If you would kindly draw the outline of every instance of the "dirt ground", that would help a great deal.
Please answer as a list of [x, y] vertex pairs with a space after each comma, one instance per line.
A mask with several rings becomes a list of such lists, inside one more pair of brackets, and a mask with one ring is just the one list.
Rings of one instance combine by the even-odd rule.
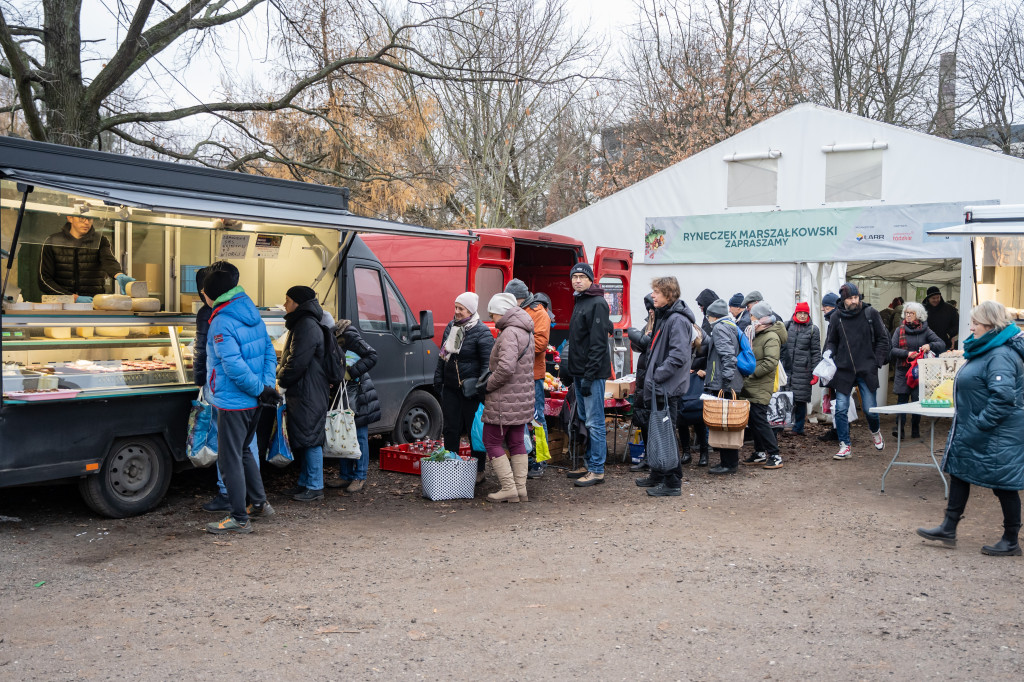
[[[891, 438], [883, 454], [874, 451], [864, 425], [854, 427], [854, 459], [833, 462], [834, 445], [818, 443], [819, 426], [782, 441], [783, 470], [742, 467], [738, 475], [715, 478], [690, 465], [681, 498], [649, 499], [622, 463], [611, 465], [605, 485], [577, 490], [555, 469], [529, 484], [530, 503], [491, 505], [481, 499], [434, 503], [420, 497], [418, 477], [372, 470], [366, 492], [346, 497], [331, 489], [323, 503], [303, 504], [285, 499], [279, 492], [294, 482], [294, 471], [267, 471], [268, 490], [278, 513], [250, 536], [221, 538], [200, 530], [213, 516], [198, 509], [210, 495], [209, 472], [178, 474], [164, 503], [146, 516], [122, 520], [100, 519], [88, 511], [69, 487], [0, 490], [0, 680], [324, 679], [897, 679], [954, 678], [1021, 679], [1024, 672], [1020, 590], [1024, 560], [983, 556], [978, 548], [999, 538], [1001, 518], [995, 497], [976, 489], [954, 550], [928, 544], [913, 533], [916, 526], [938, 524], [945, 502], [937, 471], [920, 468], [894, 468], [881, 495], [879, 479], [895, 448]], [[925, 462], [925, 445], [914, 442], [906, 457]]]

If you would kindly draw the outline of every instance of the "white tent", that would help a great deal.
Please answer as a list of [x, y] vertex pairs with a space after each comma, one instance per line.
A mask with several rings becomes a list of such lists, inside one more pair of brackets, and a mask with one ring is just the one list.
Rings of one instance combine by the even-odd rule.
[[726, 299], [733, 293], [759, 290], [780, 314], [788, 316], [797, 301], [810, 300], [814, 312], [824, 292], [833, 291], [849, 276], [872, 277], [880, 288], [867, 292], [869, 300], [884, 307], [893, 296], [892, 289], [914, 296], [907, 282], [944, 285], [947, 298], [969, 279], [969, 268], [964, 268], [963, 280], [957, 261], [967, 254], [959, 238], [927, 236], [926, 230], [963, 222], [963, 205], [993, 203], [1024, 203], [1024, 160], [810, 104], [794, 107], [545, 228], [583, 241], [590, 255], [598, 245], [627, 248], [635, 253], [631, 307], [640, 312], [647, 282], [655, 276], [676, 275], [689, 304], [707, 286]]

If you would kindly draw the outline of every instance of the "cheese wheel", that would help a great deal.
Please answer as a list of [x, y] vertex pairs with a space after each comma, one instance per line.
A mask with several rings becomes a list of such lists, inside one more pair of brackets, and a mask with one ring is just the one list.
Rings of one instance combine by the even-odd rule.
[[159, 298], [133, 298], [132, 301], [131, 310], [139, 312], [158, 312], [161, 306]]
[[45, 327], [43, 330], [45, 336], [49, 338], [60, 339], [71, 339], [71, 327]]
[[93, 303], [63, 303], [63, 309], [69, 311], [89, 311], [93, 310]]
[[96, 336], [105, 337], [128, 337], [130, 332], [130, 327], [96, 327], [95, 332]]
[[132, 310], [132, 298], [126, 295], [112, 294], [99, 294], [94, 297], [93, 304], [94, 309], [98, 310], [117, 311], [128, 311]]
[[94, 327], [75, 327], [75, 335], [85, 338], [90, 338], [94, 336]]
[[149, 296], [148, 291], [148, 283], [145, 281], [135, 281], [127, 284], [126, 289], [126, 293], [132, 298], [146, 298]]

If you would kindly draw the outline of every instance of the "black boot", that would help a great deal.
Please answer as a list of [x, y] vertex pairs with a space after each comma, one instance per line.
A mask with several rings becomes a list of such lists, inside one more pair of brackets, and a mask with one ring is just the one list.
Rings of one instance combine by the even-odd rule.
[[691, 452], [689, 448], [688, 448], [682, 452], [680, 458], [680, 465], [686, 465], [692, 463], [692, 456]]
[[952, 547], [956, 545], [956, 528], [961, 517], [958, 513], [951, 513], [947, 511], [946, 515], [941, 525], [932, 529], [918, 528], [916, 532], [918, 535], [926, 539], [940, 541], [947, 545]]
[[834, 427], [818, 437], [818, 440], [824, 442], [834, 441], [838, 441], [838, 436], [837, 432]]
[[697, 465], [699, 467], [708, 467], [708, 455], [709, 455], [707, 446], [702, 446], [699, 452], [699, 457]]
[[995, 545], [989, 546], [983, 546], [981, 550], [983, 554], [994, 556], [1020, 556], [1022, 551], [1018, 542], [1018, 534], [1020, 526], [1004, 526], [1004, 532], [1002, 537]]
[[659, 472], [651, 471], [647, 477], [635, 479], [635, 483], [638, 487], [647, 488], [652, 488], [661, 485], [665, 479], [664, 474]]

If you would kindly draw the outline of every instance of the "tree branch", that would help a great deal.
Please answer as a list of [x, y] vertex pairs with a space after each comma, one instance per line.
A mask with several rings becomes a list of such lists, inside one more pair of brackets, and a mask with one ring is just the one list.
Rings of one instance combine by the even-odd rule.
[[33, 89], [31, 85], [31, 80], [33, 73], [28, 67], [22, 50], [14, 40], [6, 22], [6, 18], [2, 9], [0, 9], [0, 44], [9, 63], [10, 76], [15, 82], [19, 98], [24, 106], [23, 113], [32, 138], [43, 141], [47, 140], [47, 134], [39, 113], [34, 103]]

